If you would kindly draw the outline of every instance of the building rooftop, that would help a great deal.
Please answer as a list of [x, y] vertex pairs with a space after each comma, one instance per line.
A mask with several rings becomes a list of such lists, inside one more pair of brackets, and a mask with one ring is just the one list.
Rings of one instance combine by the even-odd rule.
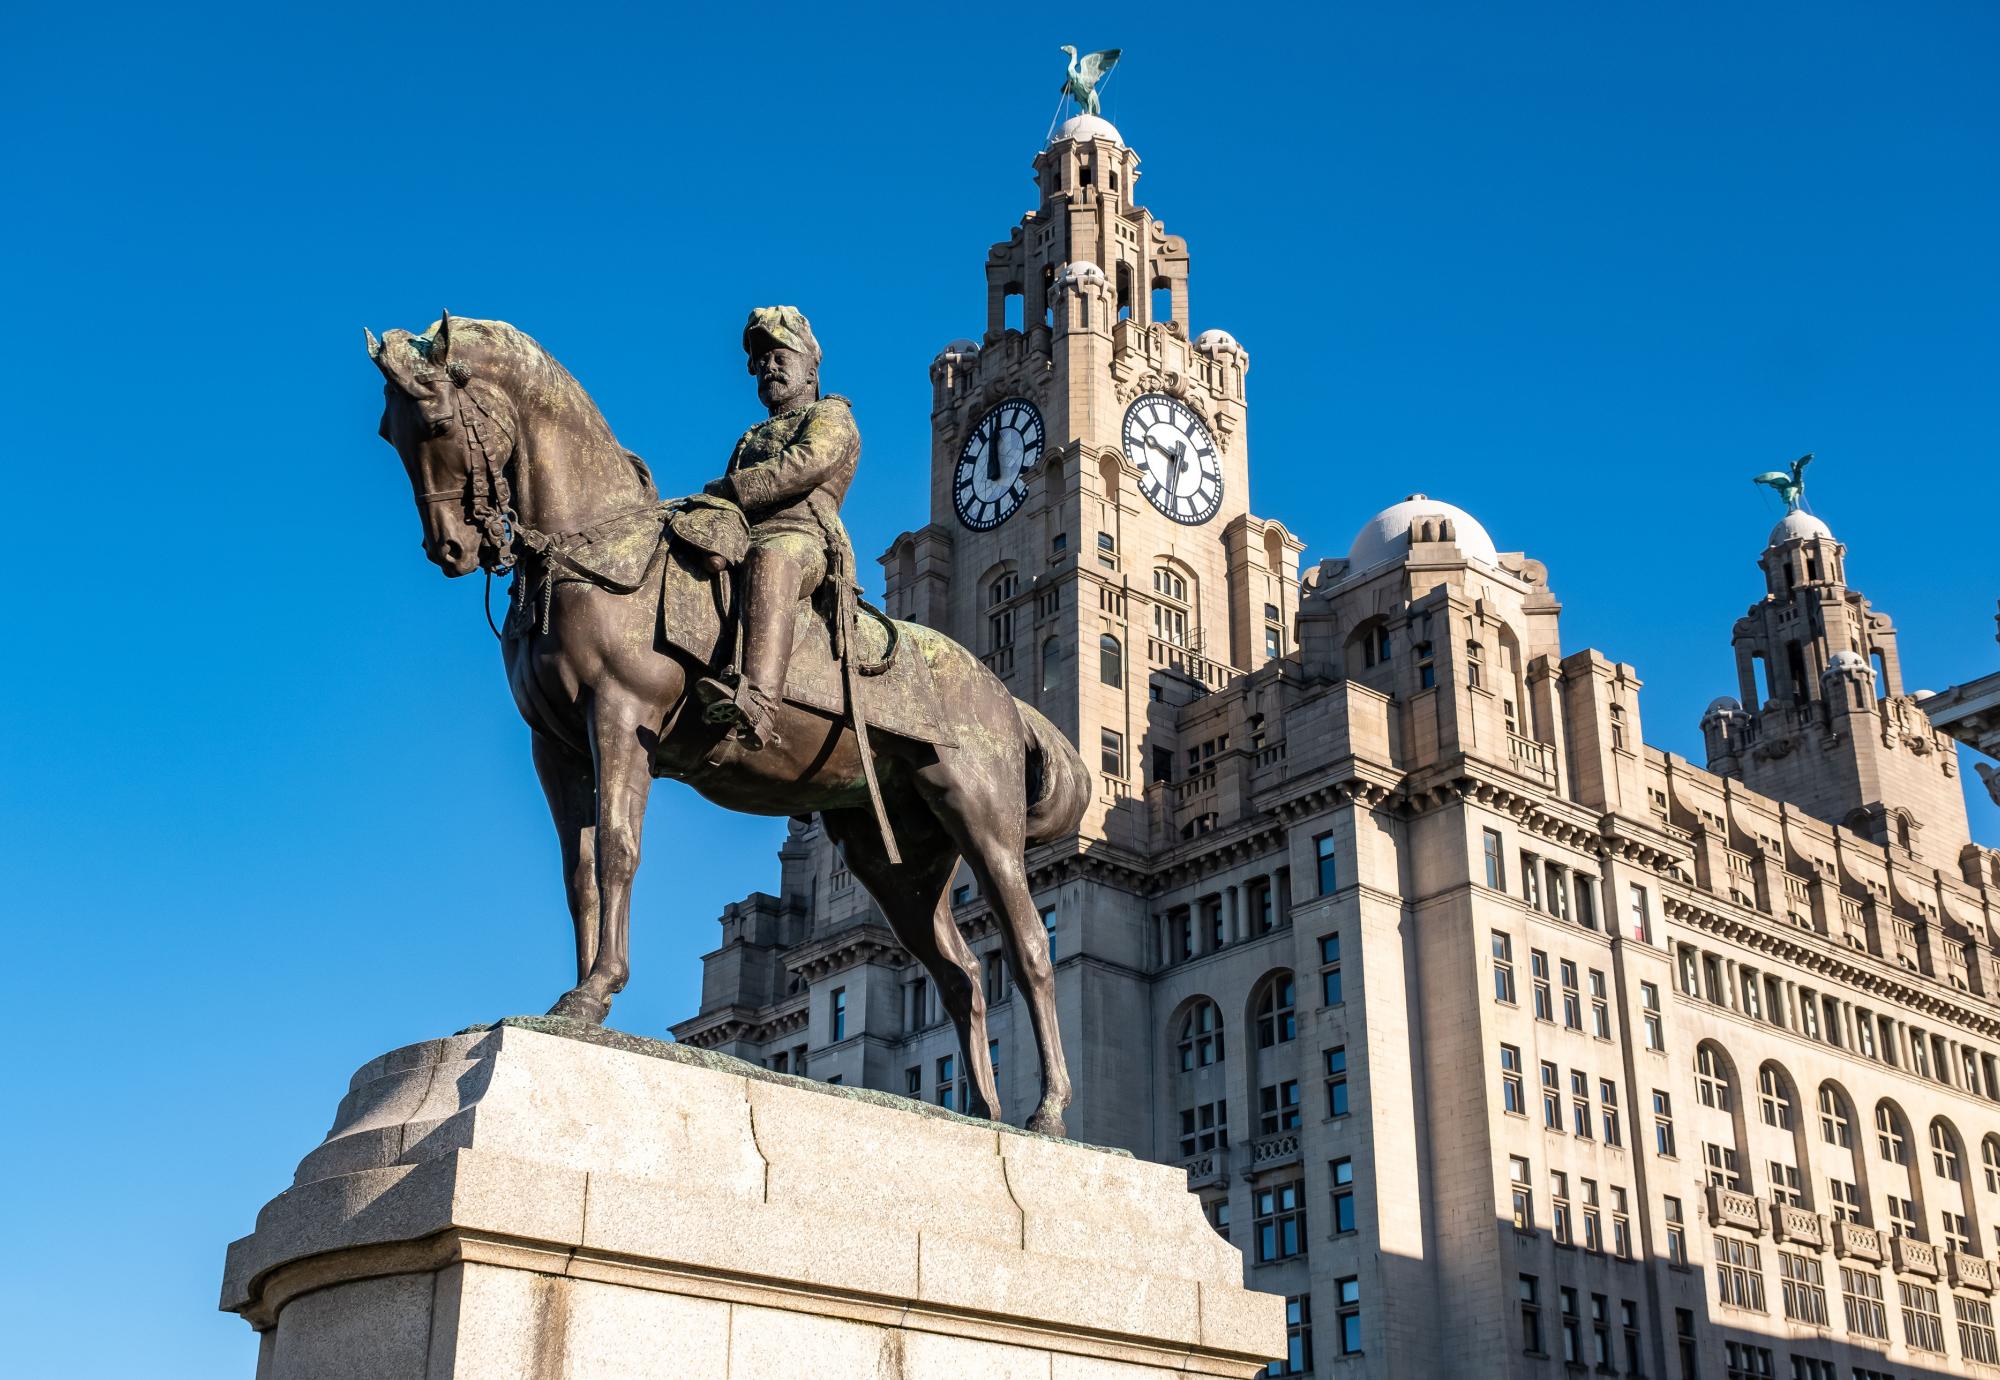
[[1120, 147], [1126, 146], [1117, 128], [1101, 117], [1088, 114], [1080, 114], [1070, 118], [1060, 126], [1052, 142], [1098, 138], [1109, 140]]

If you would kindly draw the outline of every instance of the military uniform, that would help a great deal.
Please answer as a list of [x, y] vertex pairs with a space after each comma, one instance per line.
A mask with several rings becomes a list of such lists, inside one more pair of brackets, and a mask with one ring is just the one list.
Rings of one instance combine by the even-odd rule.
[[[706, 678], [696, 687], [711, 721], [736, 724], [738, 737], [753, 750], [775, 740], [768, 723], [781, 699], [792, 648], [796, 605], [826, 581], [831, 548], [847, 549], [838, 510], [859, 464], [860, 440], [848, 400], [836, 394], [774, 415], [747, 430], [732, 451], [724, 475], [706, 488], [739, 504], [750, 524], [751, 548], [745, 563], [740, 607], [744, 628], [742, 660], [733, 684]], [[758, 348], [778, 344], [810, 358], [816, 371], [821, 352], [804, 316], [789, 306], [753, 310], [743, 340], [754, 373]]]

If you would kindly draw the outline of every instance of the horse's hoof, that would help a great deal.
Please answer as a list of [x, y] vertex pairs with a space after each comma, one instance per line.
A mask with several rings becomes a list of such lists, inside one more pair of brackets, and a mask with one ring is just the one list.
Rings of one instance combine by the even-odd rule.
[[549, 1016], [570, 1019], [593, 1025], [602, 1025], [608, 1016], [610, 1005], [609, 1001], [598, 999], [579, 989], [573, 989], [564, 994], [548, 1012]]
[[1034, 1133], [1066, 1139], [1066, 1129], [1063, 1116], [1058, 1112], [1039, 1111], [1029, 1118], [1026, 1129]]

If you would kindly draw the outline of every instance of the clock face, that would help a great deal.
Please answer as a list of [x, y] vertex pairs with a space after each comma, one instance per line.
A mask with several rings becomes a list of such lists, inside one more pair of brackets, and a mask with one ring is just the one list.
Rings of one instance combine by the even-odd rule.
[[1208, 428], [1184, 402], [1165, 394], [1149, 393], [1134, 400], [1124, 417], [1123, 440], [1126, 456], [1139, 471], [1139, 487], [1147, 499], [1161, 512], [1178, 523], [1197, 526], [1213, 517], [1221, 504], [1222, 488], [1218, 448]]
[[1018, 398], [1005, 400], [982, 417], [962, 446], [953, 477], [953, 502], [962, 524], [974, 530], [991, 530], [1012, 515], [1026, 497], [1026, 473], [1041, 462], [1046, 437], [1042, 417], [1032, 403]]

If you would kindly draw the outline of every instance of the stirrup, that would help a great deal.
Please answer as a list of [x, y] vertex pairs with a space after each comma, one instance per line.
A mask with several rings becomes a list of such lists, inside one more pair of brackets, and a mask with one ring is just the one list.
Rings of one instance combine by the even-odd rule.
[[711, 724], [732, 726], [735, 737], [747, 751], [756, 751], [768, 746], [780, 746], [783, 740], [770, 728], [777, 704], [755, 688], [746, 684], [731, 685], [714, 678], [703, 678], [695, 687], [696, 695], [705, 705], [704, 720]]

